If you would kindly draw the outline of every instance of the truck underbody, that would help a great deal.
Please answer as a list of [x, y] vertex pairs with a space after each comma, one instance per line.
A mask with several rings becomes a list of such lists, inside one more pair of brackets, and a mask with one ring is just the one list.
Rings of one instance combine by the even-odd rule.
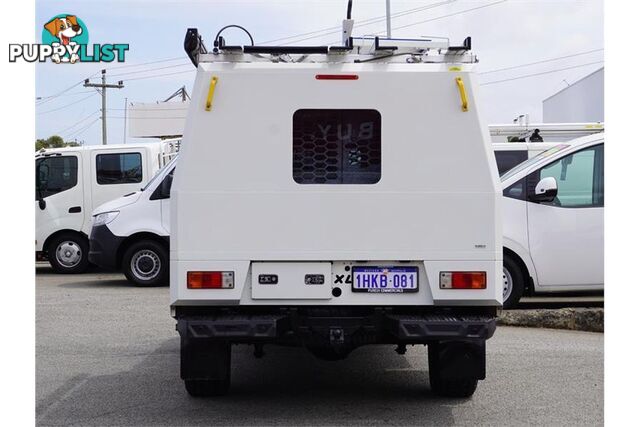
[[390, 307], [352, 306], [333, 307], [313, 306], [288, 307], [276, 306], [238, 306], [232, 307], [193, 306], [189, 307], [175, 307], [176, 326], [181, 338], [181, 376], [191, 394], [198, 396], [224, 394], [228, 390], [230, 378], [231, 344], [255, 344], [255, 356], [262, 357], [264, 344], [272, 344], [305, 347], [317, 357], [327, 360], [339, 360], [345, 358], [354, 348], [370, 344], [392, 344], [398, 346], [396, 351], [403, 355], [407, 345], [423, 344], [429, 347], [429, 367], [432, 391], [437, 394], [455, 397], [466, 397], [474, 392], [478, 380], [485, 379], [485, 341], [495, 333], [496, 307], [470, 307], [446, 308], [415, 306]]

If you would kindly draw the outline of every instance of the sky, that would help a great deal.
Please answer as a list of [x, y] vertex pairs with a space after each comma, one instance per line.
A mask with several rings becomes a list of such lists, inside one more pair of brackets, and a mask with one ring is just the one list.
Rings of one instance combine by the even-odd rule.
[[[92, 75], [93, 82], [98, 82], [100, 70], [106, 67], [108, 83], [124, 80], [124, 88], [107, 90], [107, 131], [109, 143], [124, 143], [124, 102], [151, 102], [162, 101], [183, 85], [191, 92], [195, 70], [186, 57], [182, 45], [186, 28], [197, 27], [210, 50], [217, 30], [225, 25], [238, 24], [248, 29], [258, 43], [340, 26], [346, 14], [346, 0], [237, 0], [233, 1], [99, 0], [68, 1], [36, 0], [36, 39], [40, 40], [42, 25], [56, 15], [64, 13], [78, 16], [88, 27], [89, 43], [129, 43], [125, 63], [36, 64], [36, 73], [36, 106], [36, 136], [43, 139], [57, 133], [67, 140], [76, 139], [86, 144], [101, 144], [100, 97], [96, 91], [82, 86], [81, 82]], [[403, 1], [391, 0], [391, 13], [403, 15], [392, 17], [392, 37], [441, 36], [450, 38], [452, 44], [460, 44], [467, 35], [473, 37], [472, 49], [480, 61], [477, 67], [483, 116], [489, 124], [508, 123], [521, 114], [528, 114], [532, 123], [542, 121], [542, 100], [603, 66], [604, 55], [603, 0], [451, 0]], [[354, 0], [352, 17], [356, 26], [366, 20], [385, 16], [385, 0]], [[302, 40], [318, 33], [286, 39], [269, 44], [330, 44], [340, 40], [339, 29], [324, 31], [324, 36]], [[385, 21], [381, 20], [354, 29], [353, 36], [385, 32]], [[247, 44], [245, 35], [236, 29], [224, 33], [228, 43]], [[127, 136], [127, 143], [136, 140]]]

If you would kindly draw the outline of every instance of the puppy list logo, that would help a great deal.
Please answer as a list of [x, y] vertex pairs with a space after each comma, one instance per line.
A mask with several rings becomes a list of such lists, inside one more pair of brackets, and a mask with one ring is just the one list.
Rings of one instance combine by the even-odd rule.
[[125, 62], [125, 52], [129, 50], [129, 44], [98, 44], [88, 45], [89, 34], [86, 26], [82, 20], [75, 15], [61, 14], [52, 18], [44, 24], [42, 32], [42, 44], [9, 44], [9, 51], [10, 55], [9, 62], [15, 62], [19, 57], [28, 62], [44, 62], [48, 59], [58, 64], [65, 63], [73, 64], [77, 62]]

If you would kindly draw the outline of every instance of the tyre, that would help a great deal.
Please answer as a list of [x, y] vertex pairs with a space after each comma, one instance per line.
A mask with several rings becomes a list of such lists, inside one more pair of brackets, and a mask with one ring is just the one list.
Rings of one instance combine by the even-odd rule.
[[429, 345], [428, 355], [429, 379], [432, 392], [436, 395], [441, 397], [460, 398], [468, 398], [472, 396], [477, 388], [478, 380], [469, 378], [465, 379], [455, 378], [445, 378], [442, 374], [442, 370], [437, 357], [437, 345]]
[[55, 272], [65, 274], [76, 274], [85, 272], [89, 265], [88, 255], [89, 251], [89, 245], [87, 239], [82, 235], [78, 233], [68, 232], [64, 232], [53, 238], [48, 244], [47, 253], [50, 265]]
[[202, 339], [187, 339], [181, 338], [181, 376], [184, 380], [186, 390], [192, 397], [202, 397], [219, 396], [227, 394], [230, 386], [231, 356], [231, 344], [224, 342], [212, 342]]
[[230, 382], [229, 380], [184, 380], [185, 387], [189, 395], [193, 397], [207, 397], [224, 395], [228, 393]]
[[520, 267], [511, 257], [505, 255], [503, 261], [503, 309], [509, 309], [514, 308], [518, 303], [524, 292], [524, 276]]
[[169, 260], [168, 251], [165, 245], [153, 240], [144, 240], [132, 244], [124, 253], [122, 264], [122, 269], [125, 275], [130, 282], [137, 286], [147, 287], [169, 285]]

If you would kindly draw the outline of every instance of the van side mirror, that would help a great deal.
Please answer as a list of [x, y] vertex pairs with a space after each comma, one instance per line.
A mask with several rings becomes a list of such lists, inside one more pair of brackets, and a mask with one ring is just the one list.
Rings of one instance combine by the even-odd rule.
[[535, 187], [534, 194], [530, 196], [530, 200], [536, 202], [552, 202], [556, 198], [558, 191], [557, 180], [553, 177], [545, 177], [538, 182]]
[[44, 199], [40, 198], [38, 200], [38, 205], [41, 210], [44, 210], [46, 207], [46, 201]]

